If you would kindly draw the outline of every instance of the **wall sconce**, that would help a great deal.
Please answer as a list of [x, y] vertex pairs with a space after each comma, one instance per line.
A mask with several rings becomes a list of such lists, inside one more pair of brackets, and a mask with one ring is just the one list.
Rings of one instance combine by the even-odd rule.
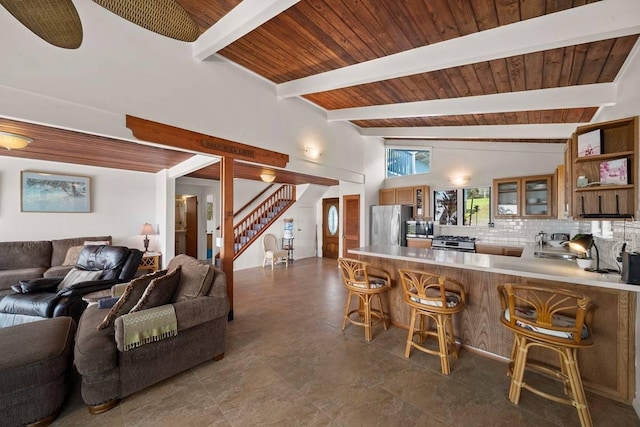
[[322, 154], [320, 150], [320, 149], [313, 147], [305, 147], [304, 150], [306, 156], [312, 159], [318, 159]]
[[260, 174], [260, 178], [265, 182], [270, 183], [274, 181], [276, 177], [274, 172], [270, 170], [265, 170]]
[[459, 186], [465, 185], [469, 183], [470, 177], [468, 176], [457, 176], [449, 179], [449, 181], [452, 185]]
[[20, 135], [12, 133], [0, 131], [0, 146], [6, 148], [7, 150], [16, 149], [20, 149], [25, 147], [34, 140], [33, 139]]

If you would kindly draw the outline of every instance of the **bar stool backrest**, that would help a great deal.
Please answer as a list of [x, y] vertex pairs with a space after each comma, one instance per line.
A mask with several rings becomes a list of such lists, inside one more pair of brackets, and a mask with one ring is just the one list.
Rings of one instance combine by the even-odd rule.
[[404, 300], [410, 305], [415, 306], [429, 306], [430, 311], [439, 311], [446, 312], [455, 307], [457, 312], [466, 301], [466, 295], [463, 286], [457, 281], [446, 276], [417, 270], [399, 269], [400, 280], [402, 284]]
[[502, 309], [501, 321], [506, 326], [519, 333], [543, 340], [560, 344], [574, 343], [579, 344], [588, 338], [592, 314], [592, 305], [589, 297], [566, 289], [556, 289], [532, 285], [506, 284], [498, 286]]
[[353, 287], [357, 290], [362, 289], [367, 289], [371, 288], [371, 282], [370, 282], [367, 270], [368, 263], [359, 260], [346, 258], [340, 258], [338, 261], [345, 286], [349, 287]]

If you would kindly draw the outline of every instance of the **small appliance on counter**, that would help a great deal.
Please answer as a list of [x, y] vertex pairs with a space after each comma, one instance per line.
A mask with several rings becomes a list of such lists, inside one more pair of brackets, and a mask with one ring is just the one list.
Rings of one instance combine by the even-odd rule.
[[422, 220], [418, 219], [410, 219], [406, 221], [406, 238], [432, 238], [434, 233], [434, 226], [433, 221]]
[[629, 284], [640, 285], [640, 253], [636, 252], [622, 252], [622, 279], [625, 283]]

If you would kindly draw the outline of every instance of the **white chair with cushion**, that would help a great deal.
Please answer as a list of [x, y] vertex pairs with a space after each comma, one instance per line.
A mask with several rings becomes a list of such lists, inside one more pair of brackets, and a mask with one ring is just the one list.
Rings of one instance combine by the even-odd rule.
[[[444, 375], [450, 375], [450, 366], [448, 356], [452, 353], [457, 359], [458, 355], [453, 326], [452, 315], [463, 310], [466, 302], [466, 295], [463, 286], [458, 282], [445, 276], [418, 270], [398, 269], [403, 289], [404, 300], [411, 308], [411, 319], [405, 351], [405, 357], [408, 358], [412, 347], [429, 354], [438, 355], [441, 360], [441, 370]], [[438, 337], [438, 350], [427, 348], [423, 343], [427, 336]], [[432, 320], [435, 324], [435, 330], [429, 329], [428, 320]], [[414, 335], [418, 334], [418, 342], [414, 342]]]
[[263, 249], [264, 253], [263, 268], [267, 262], [270, 262], [273, 270], [274, 264], [280, 260], [285, 262], [288, 269], [288, 251], [283, 249], [278, 249], [277, 240], [274, 234], [266, 234], [263, 238]]
[[[502, 324], [514, 333], [514, 341], [508, 373], [511, 377], [509, 400], [515, 404], [519, 403], [522, 387], [544, 398], [575, 407], [578, 413], [580, 423], [584, 427], [593, 425], [591, 419], [578, 366], [577, 350], [593, 345], [589, 331], [592, 314], [592, 307], [589, 297], [567, 290], [550, 288], [545, 286], [505, 284], [498, 286], [502, 309], [500, 319]], [[540, 372], [563, 382], [566, 398], [550, 394], [524, 382], [524, 373], [526, 369]], [[528, 352], [533, 347], [549, 350], [559, 358], [558, 368], [527, 359]]]

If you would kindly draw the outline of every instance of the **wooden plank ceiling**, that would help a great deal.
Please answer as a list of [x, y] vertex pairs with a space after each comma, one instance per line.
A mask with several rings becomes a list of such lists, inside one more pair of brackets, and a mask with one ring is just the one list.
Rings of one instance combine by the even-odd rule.
[[[303, 0], [221, 50], [219, 54], [276, 83], [280, 84], [472, 34], [593, 3], [595, 0], [431, 0], [427, 1], [367, 0]], [[315, 93], [303, 94], [305, 98], [328, 111], [340, 109], [458, 98], [592, 84], [613, 82], [638, 38], [636, 34], [627, 36], [502, 58]], [[527, 111], [458, 114], [438, 117], [424, 117], [353, 120], [354, 124], [362, 128], [576, 123], [589, 122], [597, 110], [598, 105], [558, 109], [538, 109]], [[202, 0], [178, 0], [204, 32], [239, 4], [239, 0], [209, 2]]]
[[[170, 168], [192, 157], [192, 153], [136, 143], [62, 129], [0, 118], [0, 131], [15, 133], [28, 136], [34, 140], [25, 148], [17, 150], [0, 149], [0, 156], [33, 159], [152, 173]], [[267, 168], [275, 173], [275, 182], [285, 184], [313, 184], [327, 186], [338, 185], [339, 181], [273, 168]], [[236, 178], [259, 180], [265, 168], [261, 166], [236, 161], [234, 169]], [[190, 177], [219, 180], [219, 163], [187, 175]]]

